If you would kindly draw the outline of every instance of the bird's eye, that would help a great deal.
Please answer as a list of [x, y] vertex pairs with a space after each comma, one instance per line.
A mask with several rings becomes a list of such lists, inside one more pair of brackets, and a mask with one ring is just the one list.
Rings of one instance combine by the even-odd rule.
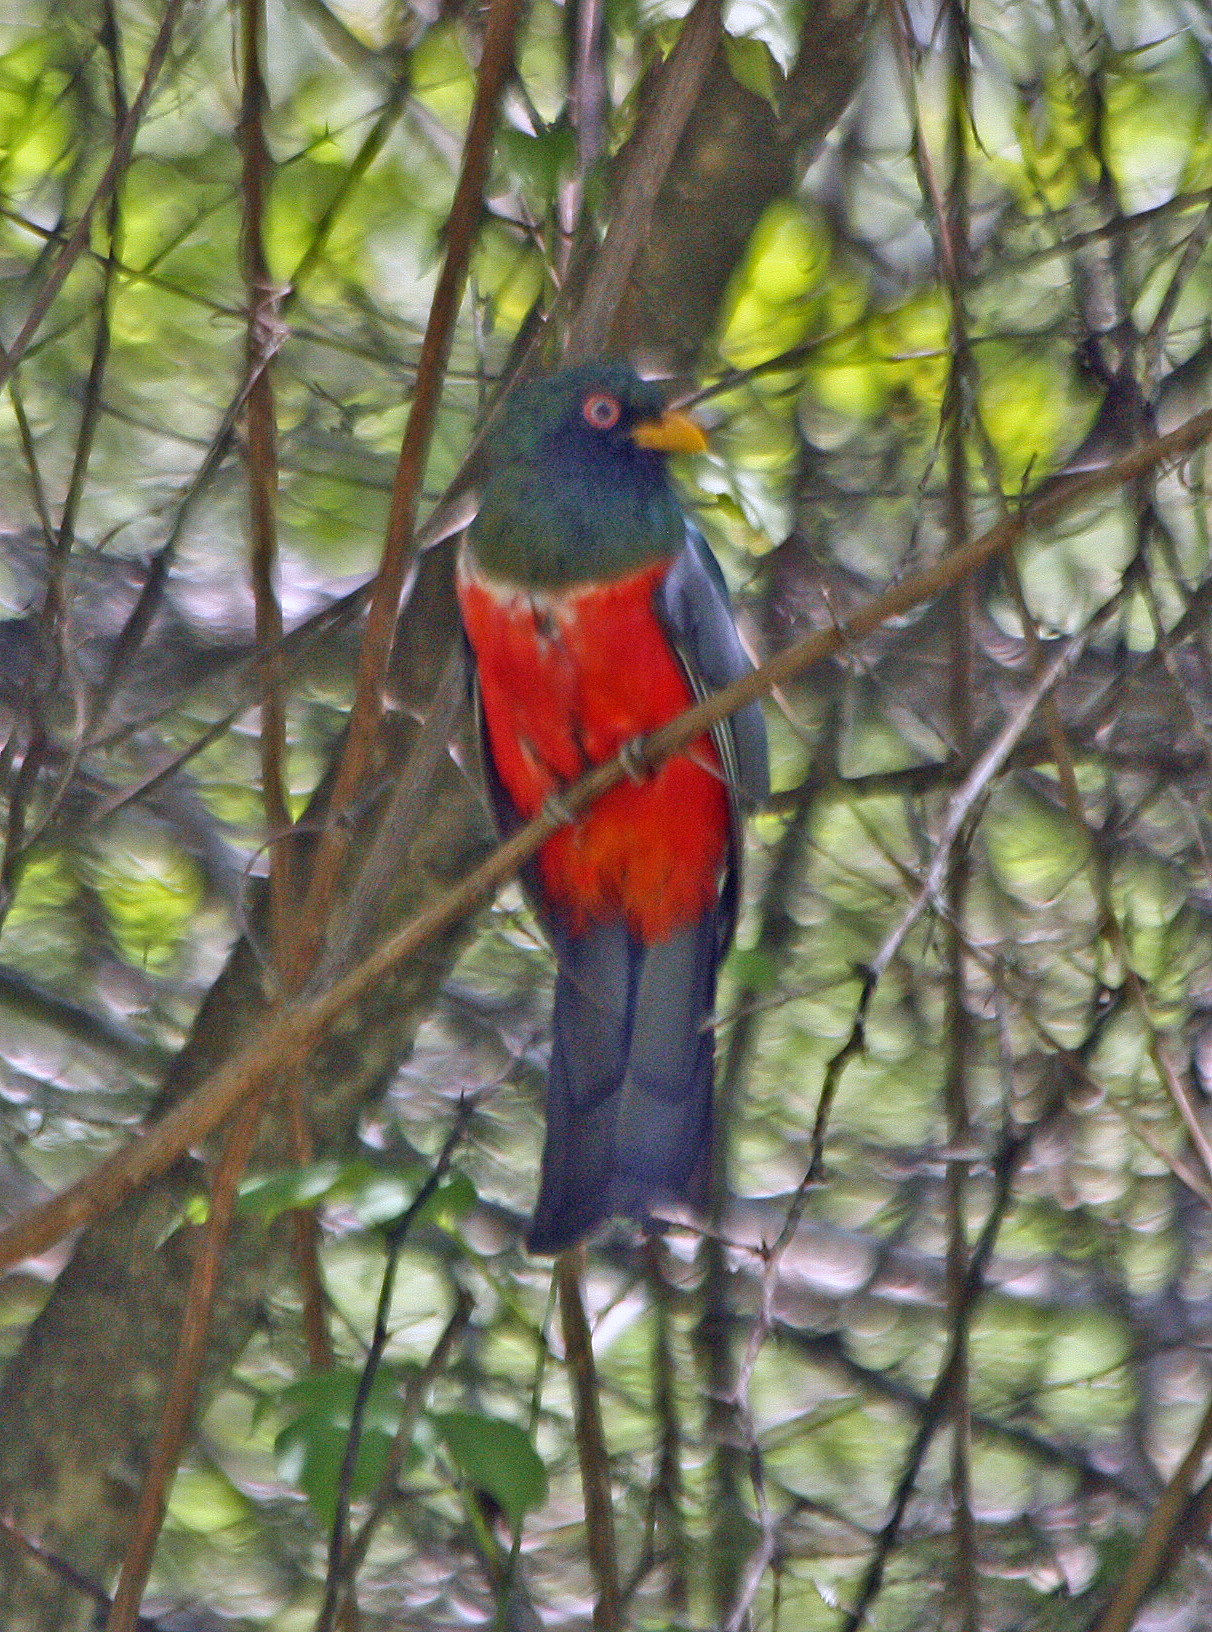
[[593, 392], [584, 399], [582, 407], [583, 417], [590, 426], [599, 431], [609, 430], [618, 424], [622, 411], [621, 403], [617, 397], [605, 392]]

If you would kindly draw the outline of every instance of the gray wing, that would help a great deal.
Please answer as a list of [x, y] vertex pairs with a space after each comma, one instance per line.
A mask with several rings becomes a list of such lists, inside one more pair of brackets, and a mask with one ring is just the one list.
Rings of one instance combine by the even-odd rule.
[[[702, 534], [688, 524], [686, 543], [667, 574], [657, 598], [657, 612], [678, 653], [696, 695], [703, 696], [720, 689], [753, 670], [741, 643], [723, 575]], [[758, 806], [769, 797], [769, 769], [766, 727], [760, 705], [754, 702], [737, 711], [724, 726], [717, 728], [716, 743], [738, 797], [747, 806]]]
[[[704, 537], [688, 522], [686, 542], [656, 594], [655, 608], [697, 698], [702, 698], [752, 671], [752, 665], [741, 643], [723, 575]], [[741, 853], [741, 817], [744, 809], [763, 804], [770, 792], [767, 732], [760, 704], [755, 702], [741, 708], [710, 733], [728, 781], [732, 814], [729, 867], [722, 898], [721, 927], [724, 947], [730, 942], [735, 920]]]

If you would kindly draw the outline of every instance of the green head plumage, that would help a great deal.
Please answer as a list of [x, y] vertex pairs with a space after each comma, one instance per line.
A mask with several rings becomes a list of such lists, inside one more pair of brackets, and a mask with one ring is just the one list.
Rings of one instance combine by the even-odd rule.
[[602, 362], [569, 368], [520, 389], [506, 406], [489, 439], [489, 473], [479, 511], [469, 530], [470, 546], [479, 569], [502, 580], [546, 589], [625, 576], [647, 563], [677, 553], [685, 539], [685, 521], [666, 469], [666, 454], [705, 447], [701, 432], [685, 415], [664, 412], [664, 391], [654, 383], [642, 381], [627, 364]]

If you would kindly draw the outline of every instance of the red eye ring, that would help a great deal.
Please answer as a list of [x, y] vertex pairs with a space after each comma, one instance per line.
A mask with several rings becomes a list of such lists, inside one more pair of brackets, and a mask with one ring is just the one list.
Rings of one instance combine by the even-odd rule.
[[618, 424], [622, 413], [622, 406], [618, 398], [607, 392], [593, 392], [586, 396], [582, 405], [582, 413], [585, 420], [593, 429], [600, 431], [610, 430]]

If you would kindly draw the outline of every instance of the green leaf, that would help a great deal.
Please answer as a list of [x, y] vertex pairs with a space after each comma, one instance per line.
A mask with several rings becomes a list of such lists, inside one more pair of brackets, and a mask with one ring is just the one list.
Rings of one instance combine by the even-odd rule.
[[321, 1161], [282, 1171], [256, 1176], [241, 1183], [237, 1210], [241, 1215], [259, 1217], [270, 1220], [289, 1210], [310, 1207], [330, 1195], [345, 1169], [345, 1165], [334, 1161]]
[[560, 126], [532, 135], [506, 125], [498, 134], [496, 145], [496, 160], [516, 184], [531, 190], [540, 198], [553, 196], [560, 179], [575, 163], [575, 142], [571, 128]]
[[411, 54], [413, 94], [438, 118], [453, 129], [461, 129], [469, 119], [474, 91], [474, 76], [457, 30], [452, 24], [444, 23], [427, 29]]
[[[240, 1214], [271, 1220], [287, 1210], [314, 1206], [322, 1201], [338, 1201], [350, 1207], [366, 1228], [384, 1226], [402, 1217], [428, 1178], [428, 1169], [417, 1163], [402, 1167], [378, 1166], [358, 1158], [350, 1162], [319, 1161], [289, 1170], [256, 1176], [242, 1183], [238, 1208]], [[460, 1173], [448, 1173], [421, 1209], [416, 1219], [451, 1228], [474, 1206], [477, 1198], [473, 1184]]]
[[754, 947], [734, 950], [730, 961], [731, 971], [737, 983], [758, 991], [769, 992], [776, 989], [781, 972], [780, 961], [763, 948]]
[[528, 1435], [514, 1423], [476, 1413], [434, 1413], [430, 1419], [467, 1482], [495, 1497], [512, 1525], [519, 1525], [527, 1512], [543, 1505], [548, 1495], [548, 1474]]
[[724, 40], [727, 65], [732, 76], [738, 83], [775, 107], [782, 77], [773, 55], [764, 41], [753, 37], [736, 37], [725, 33]]
[[463, 1173], [457, 1171], [449, 1174], [437, 1188], [421, 1210], [419, 1218], [449, 1230], [454, 1229], [478, 1202], [478, 1194], [472, 1181]]
[[[274, 1443], [280, 1475], [303, 1491], [323, 1524], [330, 1525], [335, 1515], [339, 1483], [361, 1372], [347, 1366], [314, 1371], [282, 1391], [277, 1402], [286, 1419]], [[398, 1367], [382, 1366], [376, 1374], [363, 1417], [360, 1444], [351, 1489], [353, 1497], [368, 1495], [375, 1487], [387, 1466], [388, 1452], [401, 1419]]]
[[161, 1247], [183, 1226], [200, 1226], [206, 1223], [210, 1215], [210, 1197], [205, 1191], [196, 1191], [185, 1200], [180, 1207], [174, 1209], [161, 1227], [156, 1239], [157, 1250]]

